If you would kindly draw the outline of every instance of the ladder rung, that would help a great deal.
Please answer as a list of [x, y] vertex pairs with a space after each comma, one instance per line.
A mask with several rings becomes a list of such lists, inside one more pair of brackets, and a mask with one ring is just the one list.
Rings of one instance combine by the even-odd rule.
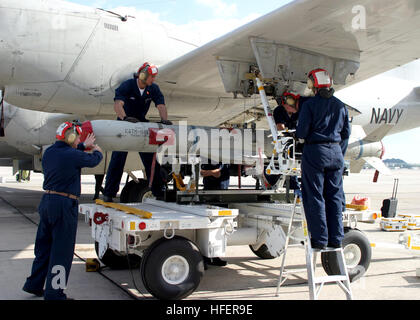
[[292, 236], [295, 231], [291, 228], [295, 220], [297, 197], [295, 197], [295, 200], [291, 218], [290, 217], [289, 225], [284, 252], [280, 275], [277, 287], [276, 296], [278, 296], [280, 287], [285, 283], [289, 275], [292, 275], [300, 273], [307, 272], [309, 289], [311, 299], [317, 299], [320, 292], [326, 283], [336, 283], [346, 293], [347, 299], [352, 300], [352, 296], [349, 278], [346, 271], [346, 274], [333, 275], [320, 277], [315, 277], [316, 261], [317, 253], [337, 252], [337, 257], [340, 263], [346, 268], [346, 262], [342, 248], [337, 248], [327, 247], [324, 249], [315, 249], [310, 246], [310, 236], [308, 232], [303, 210], [302, 219], [304, 223], [305, 238], [300, 245], [304, 244], [306, 249], [306, 261], [307, 267], [304, 269], [292, 269], [288, 270], [284, 268], [285, 261], [288, 247], [299, 245], [300, 244], [290, 245], [288, 240], [292, 239], [294, 240], [297, 238]]
[[348, 278], [344, 275], [337, 275], [333, 276], [317, 277], [314, 279], [314, 283], [318, 284], [323, 283], [329, 283], [342, 281], [346, 281], [347, 279]]
[[286, 275], [291, 274], [301, 273], [305, 273], [307, 272], [307, 268], [302, 269], [304, 268], [300, 269], [292, 269], [286, 270], [282, 273]]
[[320, 253], [327, 252], [339, 252], [343, 249], [341, 248], [331, 248], [327, 247], [326, 249], [312, 249], [313, 252], [318, 252], [316, 253], [322, 252]]
[[297, 243], [293, 244], [290, 244], [289, 243], [288, 248], [293, 247], [299, 247], [299, 248], [303, 247], [303, 244], [301, 243]]

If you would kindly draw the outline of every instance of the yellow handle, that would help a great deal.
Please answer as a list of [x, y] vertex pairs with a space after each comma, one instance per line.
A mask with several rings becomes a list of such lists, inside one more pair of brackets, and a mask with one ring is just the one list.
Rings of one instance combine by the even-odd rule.
[[186, 188], [184, 183], [180, 175], [176, 175], [175, 173], [172, 173], [173, 178], [176, 184], [177, 189], [181, 191], [186, 191]]
[[98, 198], [95, 202], [96, 204], [101, 205], [108, 208], [112, 208], [121, 211], [138, 216], [139, 216], [145, 219], [149, 219], [152, 218], [152, 213], [143, 210], [120, 204], [112, 203], [108, 203], [103, 201], [99, 199]]

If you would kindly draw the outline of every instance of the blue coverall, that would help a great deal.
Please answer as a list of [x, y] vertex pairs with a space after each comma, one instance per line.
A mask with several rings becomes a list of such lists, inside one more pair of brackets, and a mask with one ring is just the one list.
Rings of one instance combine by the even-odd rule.
[[340, 100], [333, 96], [325, 98], [318, 93], [315, 97], [311, 98], [302, 105], [297, 128], [296, 136], [305, 140], [302, 162], [302, 194], [304, 208], [313, 245], [322, 247], [327, 245], [340, 246], [344, 235], [342, 221], [343, 181], [342, 177], [344, 166], [344, 154], [347, 148], [351, 130], [349, 121], [347, 108]]
[[[137, 119], [141, 122], [148, 122], [146, 118], [152, 100], [156, 105], [165, 104], [164, 97], [160, 90], [159, 86], [155, 84], [146, 87], [142, 96], [135, 77], [124, 82], [116, 89], [115, 94], [114, 101], [119, 100], [124, 101], [124, 109], [127, 117], [132, 117]], [[107, 171], [105, 187], [103, 192], [105, 196], [113, 198], [117, 195], [127, 156], [127, 152], [113, 152], [109, 166]], [[160, 173], [160, 164], [155, 160], [155, 165], [153, 181], [151, 190], [155, 197], [163, 196], [164, 190], [164, 185]], [[153, 164], [153, 153], [146, 153], [138, 152], [145, 168], [146, 173], [149, 183], [151, 176], [151, 168]], [[124, 120], [119, 118], [116, 120]]]
[[208, 177], [204, 177], [203, 180], [204, 190], [226, 190], [229, 188], [230, 178], [229, 165], [223, 164], [202, 164], [201, 167], [202, 170], [212, 170], [221, 169], [221, 175], [218, 179], [212, 176]]
[[[78, 201], [65, 196], [53, 194], [43, 194], [39, 207], [40, 220], [35, 241], [35, 258], [33, 262], [31, 275], [27, 279], [23, 289], [30, 292], [42, 292], [45, 283], [44, 299], [49, 300], [65, 300], [66, 296], [63, 292], [63, 287], [67, 283], [73, 258], [76, 236], [78, 216]], [[44, 178], [43, 189], [69, 194], [80, 197], [81, 189], [81, 169], [85, 167], [93, 168], [99, 164], [103, 157], [99, 150], [90, 154], [83, 152], [84, 148], [81, 143], [76, 150], [63, 141], [58, 141], [46, 150], [42, 159]], [[65, 276], [65, 284], [55, 279], [61, 279]], [[57, 283], [61, 287], [57, 289]]]

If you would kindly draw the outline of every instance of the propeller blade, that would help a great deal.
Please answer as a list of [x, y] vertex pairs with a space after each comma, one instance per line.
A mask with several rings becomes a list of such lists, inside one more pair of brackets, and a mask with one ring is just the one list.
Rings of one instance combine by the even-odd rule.
[[376, 170], [374, 175], [373, 182], [373, 183], [377, 183], [379, 176], [379, 172], [380, 171]]

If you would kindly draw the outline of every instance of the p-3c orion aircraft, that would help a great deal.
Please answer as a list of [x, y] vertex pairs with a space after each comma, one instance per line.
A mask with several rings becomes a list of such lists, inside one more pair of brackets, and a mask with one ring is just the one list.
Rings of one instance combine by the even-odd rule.
[[[420, 0], [297, 0], [200, 47], [193, 45], [189, 39], [176, 36], [164, 27], [107, 11], [55, 0], [0, 0], [0, 88], [2, 92], [2, 128], [5, 134], [0, 139], [0, 158], [14, 160], [14, 168], [40, 170], [40, 159], [43, 149], [54, 141], [55, 131], [59, 124], [67, 120], [115, 119], [113, 104], [114, 90], [125, 80], [131, 77], [144, 61], [151, 61], [159, 67], [157, 82], [165, 96], [170, 121], [186, 120], [189, 125], [217, 127], [256, 122], [259, 128], [267, 128], [252, 71], [258, 69], [264, 79], [266, 91], [274, 106], [275, 98], [287, 90], [306, 95], [307, 72], [318, 67], [327, 69], [333, 78], [336, 91], [340, 90], [420, 58]], [[347, 100], [353, 131], [346, 158], [351, 162], [351, 172], [360, 172], [366, 161], [380, 172], [389, 173], [381, 159], [384, 150], [381, 140], [387, 135], [411, 129], [420, 125], [420, 88], [414, 88], [409, 95], [393, 106], [373, 105], [360, 107]], [[134, 154], [127, 162], [125, 171], [141, 170], [140, 159]], [[102, 165], [86, 173], [105, 174], [107, 160]], [[151, 110], [149, 120], [157, 119], [157, 110]]]

